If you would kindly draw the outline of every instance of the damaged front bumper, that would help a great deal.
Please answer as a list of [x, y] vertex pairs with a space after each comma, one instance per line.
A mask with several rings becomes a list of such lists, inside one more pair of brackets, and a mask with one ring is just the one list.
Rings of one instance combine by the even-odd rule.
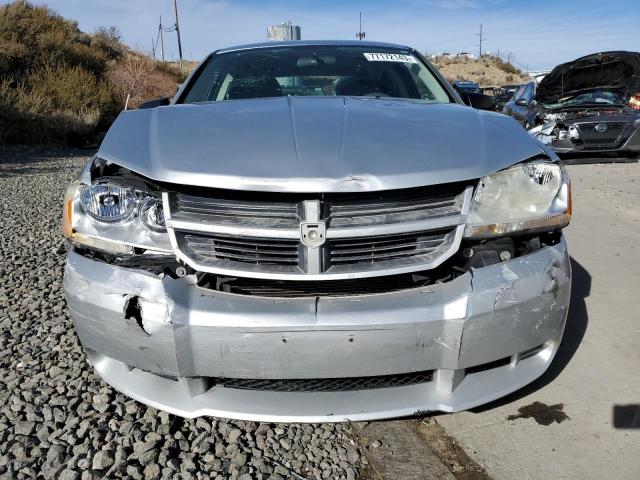
[[[585, 142], [574, 124], [566, 126], [553, 120], [528, 130], [529, 134], [554, 150], [556, 154], [567, 156], [578, 154], [590, 154], [619, 153], [633, 155], [640, 155], [640, 121], [636, 121], [635, 127], [628, 126], [626, 133], [613, 138], [609, 143], [601, 139], [593, 138]], [[589, 122], [595, 124], [599, 122]], [[602, 121], [601, 125], [606, 124]]]
[[[569, 304], [571, 275], [565, 240], [522, 257], [471, 271], [449, 282], [397, 292], [363, 296], [280, 299], [224, 293], [198, 287], [193, 276], [176, 279], [98, 262], [72, 252], [68, 256], [64, 281], [67, 301], [78, 336], [98, 374], [115, 388], [144, 403], [186, 417], [207, 415], [256, 421], [315, 422], [376, 419], [412, 415], [424, 411], [460, 411], [494, 400], [531, 382], [548, 368], [560, 343]], [[428, 381], [408, 385], [343, 391], [276, 391], [225, 387], [215, 379], [325, 379], [382, 376], [431, 371]]]

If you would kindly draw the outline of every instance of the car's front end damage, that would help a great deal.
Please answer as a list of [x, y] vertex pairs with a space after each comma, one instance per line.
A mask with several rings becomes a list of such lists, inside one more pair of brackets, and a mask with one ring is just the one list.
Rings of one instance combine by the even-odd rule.
[[535, 102], [526, 121], [530, 134], [551, 147], [560, 155], [601, 155], [612, 154], [634, 156], [640, 155], [640, 112], [629, 105], [629, 101], [640, 91], [640, 54], [631, 52], [607, 52], [587, 56], [557, 67], [543, 79], [537, 89]]
[[69, 189], [65, 203], [65, 233], [70, 245], [64, 280], [67, 303], [79, 338], [98, 374], [115, 388], [140, 401], [185, 417], [208, 415], [260, 421], [339, 421], [397, 417], [428, 411], [457, 411], [483, 404], [522, 387], [541, 375], [552, 361], [562, 338], [570, 297], [571, 267], [562, 231], [571, 216], [570, 182], [556, 156], [531, 138], [511, 118], [454, 104], [432, 105], [401, 99], [287, 97], [193, 105], [177, 105], [123, 113], [112, 127], [98, 153]]

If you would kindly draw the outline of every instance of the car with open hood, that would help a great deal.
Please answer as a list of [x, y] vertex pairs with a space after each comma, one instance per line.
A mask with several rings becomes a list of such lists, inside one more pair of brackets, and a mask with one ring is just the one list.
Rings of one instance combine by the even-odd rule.
[[258, 421], [342, 421], [405, 416], [427, 411], [455, 411], [486, 403], [530, 383], [547, 369], [560, 345], [569, 303], [571, 279], [569, 256], [562, 231], [571, 217], [570, 182], [555, 153], [527, 134], [511, 117], [466, 106], [443, 76], [412, 47], [373, 42], [305, 41], [257, 44], [223, 49], [210, 54], [192, 73], [174, 97], [119, 114], [98, 151], [67, 190], [62, 221], [69, 247], [63, 285], [75, 331], [97, 373], [111, 386], [142, 402], [184, 417], [209, 415]]
[[549, 145], [559, 154], [611, 154], [635, 156], [640, 154], [640, 111], [633, 109], [629, 103], [640, 90], [640, 52], [615, 51], [592, 54], [558, 66], [542, 79], [537, 88], [534, 101], [530, 103], [525, 125], [535, 137]]

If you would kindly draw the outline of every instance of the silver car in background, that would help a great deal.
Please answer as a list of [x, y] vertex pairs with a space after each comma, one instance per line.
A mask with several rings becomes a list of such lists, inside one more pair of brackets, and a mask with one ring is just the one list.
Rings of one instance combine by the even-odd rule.
[[526, 385], [547, 370], [561, 341], [570, 297], [571, 269], [562, 230], [569, 222], [571, 211], [570, 183], [554, 152], [531, 137], [510, 117], [467, 107], [433, 66], [410, 47], [370, 42], [306, 42], [247, 45], [214, 52], [194, 71], [172, 100], [121, 113], [96, 154], [68, 190], [64, 206], [64, 230], [70, 246], [64, 277], [66, 298], [77, 334], [98, 374], [111, 386], [142, 402], [184, 417], [208, 415], [259, 421], [347, 421], [405, 416], [427, 411], [457, 411], [486, 403]]

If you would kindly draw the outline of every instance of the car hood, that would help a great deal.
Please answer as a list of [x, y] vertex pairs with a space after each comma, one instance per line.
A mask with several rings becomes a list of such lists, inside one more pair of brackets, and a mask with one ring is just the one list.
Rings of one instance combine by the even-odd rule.
[[543, 78], [537, 88], [536, 95], [536, 100], [541, 103], [557, 103], [561, 98], [586, 92], [596, 89], [605, 89], [617, 92], [626, 99], [640, 90], [640, 53], [634, 52], [616, 51], [618, 52], [606, 52], [589, 55], [567, 63], [559, 65]]
[[513, 119], [496, 113], [479, 111], [457, 104], [427, 104], [420, 101], [356, 98], [279, 97], [275, 98], [178, 105], [122, 112], [111, 127], [97, 155], [158, 182], [243, 190], [293, 192], [371, 191], [404, 188], [475, 179], [536, 155], [546, 153]]

